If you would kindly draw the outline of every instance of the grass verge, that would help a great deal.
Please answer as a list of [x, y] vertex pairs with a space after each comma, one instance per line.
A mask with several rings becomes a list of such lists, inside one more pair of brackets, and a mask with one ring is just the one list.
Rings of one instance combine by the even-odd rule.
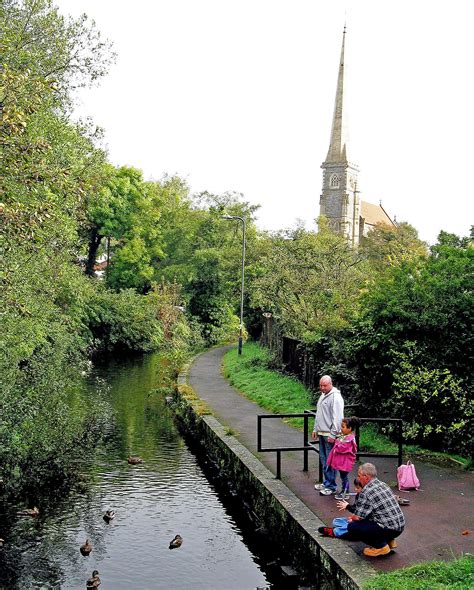
[[474, 588], [474, 555], [467, 554], [450, 562], [441, 562], [437, 561], [427, 562], [403, 569], [388, 573], [379, 574], [364, 585], [364, 590], [465, 590]]
[[[228, 381], [247, 397], [269, 411], [275, 413], [300, 413], [307, 409], [314, 408], [311, 392], [296, 378], [282, 374], [267, 367], [271, 357], [269, 351], [254, 343], [246, 343], [240, 358], [234, 348], [224, 355], [223, 372]], [[397, 446], [385, 436], [381, 435], [373, 424], [366, 424], [360, 428], [360, 447], [369, 452], [392, 453], [397, 453]], [[302, 430], [303, 426], [303, 419], [296, 418], [284, 420]]]
[[[275, 413], [299, 413], [315, 407], [310, 391], [305, 388], [302, 383], [295, 378], [280, 373], [268, 368], [270, 357], [269, 351], [255, 343], [246, 342], [242, 350], [242, 354], [239, 358], [236, 349], [231, 349], [225, 354], [223, 362], [223, 372], [228, 381], [247, 397], [269, 411]], [[360, 429], [360, 448], [368, 452], [375, 452], [383, 454], [395, 454], [399, 451], [397, 445], [386, 436], [380, 432], [374, 424], [366, 423]], [[404, 444], [403, 449], [405, 455], [418, 458], [445, 465], [450, 462], [451, 466], [457, 465], [467, 469], [471, 466], [467, 460], [455, 455], [451, 456], [426, 450], [418, 446]], [[303, 419], [288, 419], [287, 422], [302, 430], [303, 426]]]

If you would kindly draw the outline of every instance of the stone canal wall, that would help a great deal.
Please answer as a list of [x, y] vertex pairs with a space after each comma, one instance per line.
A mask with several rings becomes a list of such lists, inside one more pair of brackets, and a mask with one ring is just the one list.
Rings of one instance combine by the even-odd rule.
[[204, 452], [219, 468], [238, 493], [239, 499], [253, 512], [249, 516], [261, 524], [292, 562], [292, 566], [306, 578], [317, 584], [322, 590], [351, 589], [362, 588], [363, 582], [376, 572], [346, 545], [320, 536], [317, 527], [325, 525], [281, 480], [277, 480], [271, 472], [214, 417], [211, 410], [196, 394], [187, 383], [187, 368], [179, 376], [174, 405], [177, 416]]

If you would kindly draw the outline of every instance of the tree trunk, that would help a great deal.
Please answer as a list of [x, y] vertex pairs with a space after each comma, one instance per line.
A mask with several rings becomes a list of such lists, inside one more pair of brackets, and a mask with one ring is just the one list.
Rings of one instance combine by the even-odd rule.
[[97, 251], [100, 245], [103, 236], [99, 234], [95, 228], [91, 232], [88, 251], [88, 256], [85, 269], [85, 273], [90, 276], [94, 276], [94, 268], [96, 260], [97, 255]]

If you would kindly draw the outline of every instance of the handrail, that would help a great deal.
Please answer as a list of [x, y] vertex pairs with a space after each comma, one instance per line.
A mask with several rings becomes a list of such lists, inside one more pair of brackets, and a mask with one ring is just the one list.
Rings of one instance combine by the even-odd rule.
[[[308, 442], [308, 421], [310, 416], [314, 416], [314, 412], [310, 410], [306, 410], [302, 413], [276, 414], [263, 414], [257, 415], [257, 452], [276, 452], [277, 456], [276, 479], [281, 479], [281, 451], [304, 451], [304, 461], [303, 470], [308, 471], [308, 450], [316, 451], [315, 447]], [[262, 419], [302, 418], [304, 418], [303, 441], [303, 446], [299, 447], [282, 447], [262, 448]]]
[[[281, 453], [285, 451], [303, 451], [303, 471], [308, 471], [308, 451], [311, 450], [319, 453], [319, 449], [316, 444], [309, 441], [308, 430], [308, 422], [310, 416], [315, 416], [316, 410], [305, 410], [301, 413], [273, 414], [263, 414], [257, 415], [257, 452], [275, 452], [277, 456], [276, 475], [276, 479], [281, 479]], [[277, 419], [290, 418], [304, 418], [303, 439], [303, 445], [300, 447], [280, 447], [262, 448], [262, 419]], [[395, 418], [381, 418], [361, 417], [359, 425], [356, 426], [356, 443], [359, 450], [360, 430], [361, 424], [370, 422], [393, 423], [397, 425], [397, 433], [398, 451], [396, 454], [385, 453], [357, 452], [357, 460], [361, 457], [398, 458], [398, 466], [402, 465], [402, 447], [403, 443], [402, 430], [402, 420]], [[319, 479], [322, 480], [322, 469], [321, 462], [318, 460], [319, 468]]]

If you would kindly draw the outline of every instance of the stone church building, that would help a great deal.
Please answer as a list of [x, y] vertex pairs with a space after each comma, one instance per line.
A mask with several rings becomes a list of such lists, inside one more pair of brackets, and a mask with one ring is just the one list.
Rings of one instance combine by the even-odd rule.
[[320, 215], [324, 215], [328, 220], [330, 227], [335, 231], [345, 236], [350, 244], [356, 248], [360, 241], [377, 223], [383, 223], [391, 226], [395, 225], [381, 205], [375, 205], [361, 200], [358, 182], [359, 167], [349, 159], [348, 144], [348, 133], [346, 115], [344, 89], [344, 58], [346, 29], [344, 28], [332, 126], [329, 149], [325, 160], [321, 166], [323, 170], [323, 180], [322, 193], [320, 199]]

